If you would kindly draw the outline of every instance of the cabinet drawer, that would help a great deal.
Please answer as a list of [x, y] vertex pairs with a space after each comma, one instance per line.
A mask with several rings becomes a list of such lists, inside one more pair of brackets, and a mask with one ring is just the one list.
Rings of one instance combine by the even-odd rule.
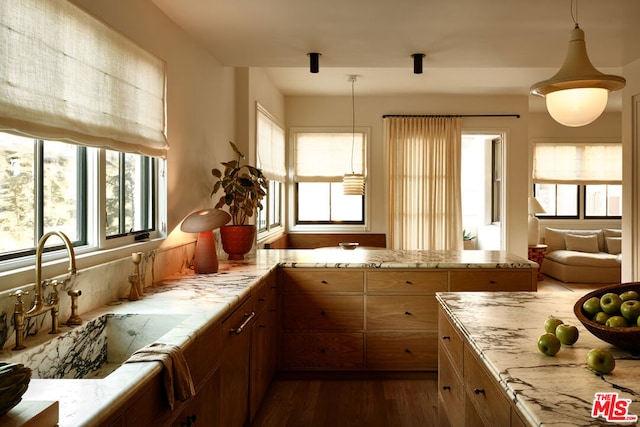
[[425, 293], [446, 292], [448, 289], [448, 277], [447, 272], [442, 271], [438, 272], [426, 271], [422, 272], [412, 271], [373, 271], [367, 273], [367, 292], [392, 292]]
[[283, 327], [287, 330], [325, 331], [332, 330], [362, 330], [364, 326], [364, 296], [340, 296], [308, 295], [285, 295], [283, 299]]
[[474, 269], [462, 269], [459, 271], [450, 271], [450, 292], [463, 291], [529, 291], [533, 289], [533, 281], [537, 280], [535, 275], [536, 273], [535, 269], [484, 269], [480, 270]]
[[366, 358], [366, 366], [369, 368], [384, 369], [406, 369], [437, 370], [437, 336], [433, 333], [413, 333], [395, 332], [393, 333], [367, 333], [366, 338], [367, 343]]
[[438, 304], [435, 296], [406, 296], [386, 295], [384, 296], [367, 296], [367, 331], [396, 330], [437, 330], [437, 318]]
[[363, 368], [364, 354], [363, 333], [283, 333], [282, 364], [285, 369], [306, 368], [345, 369]]
[[356, 270], [344, 271], [345, 270], [337, 271], [334, 269], [312, 269], [301, 268], [297, 269], [283, 269], [281, 270], [284, 293], [313, 292], [364, 292], [364, 272]]
[[438, 379], [438, 390], [439, 412], [440, 418], [446, 418], [448, 422], [446, 424], [453, 426], [464, 426], [464, 413], [461, 409], [464, 403], [464, 387], [463, 382], [460, 376], [462, 372], [456, 369], [445, 352], [439, 351]]
[[438, 334], [439, 340], [439, 344], [441, 351], [446, 351], [450, 358], [454, 368], [461, 374], [463, 369], [463, 342], [462, 338], [446, 314], [441, 309], [439, 312], [439, 330]]
[[499, 389], [495, 382], [483, 368], [480, 364], [474, 352], [466, 346], [464, 348], [464, 371], [463, 375], [466, 385], [466, 395], [478, 414], [484, 421], [485, 425], [504, 426], [510, 425], [510, 418], [511, 408], [509, 402]]

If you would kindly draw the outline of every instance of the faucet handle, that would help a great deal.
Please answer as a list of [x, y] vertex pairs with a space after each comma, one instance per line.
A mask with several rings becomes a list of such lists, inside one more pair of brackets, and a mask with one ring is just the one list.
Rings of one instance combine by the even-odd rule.
[[29, 293], [28, 291], [24, 291], [20, 289], [18, 289], [13, 293], [8, 296], [15, 296], [17, 299], [16, 304], [24, 302], [22, 300], [22, 296], [30, 294]]

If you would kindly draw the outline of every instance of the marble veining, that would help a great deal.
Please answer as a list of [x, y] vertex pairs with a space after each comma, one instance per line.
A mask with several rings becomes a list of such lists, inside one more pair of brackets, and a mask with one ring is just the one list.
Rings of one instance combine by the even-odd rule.
[[[531, 425], [542, 426], [586, 426], [615, 425], [600, 418], [591, 418], [591, 411], [596, 392], [617, 392], [621, 398], [632, 399], [628, 414], [640, 415], [640, 355], [635, 355], [612, 346], [594, 336], [583, 327], [573, 313], [573, 305], [581, 295], [573, 292], [493, 292], [473, 292], [469, 293], [439, 293], [438, 298], [443, 308], [447, 312], [494, 377], [504, 389]], [[565, 346], [552, 358], [537, 351], [537, 340], [544, 331], [544, 322], [550, 316], [554, 316], [578, 327], [580, 335], [578, 342], [572, 346]], [[603, 348], [609, 350], [616, 359], [616, 368], [612, 373], [603, 376], [596, 374], [586, 366], [586, 353], [593, 348]], [[639, 425], [622, 423], [617, 425]]]

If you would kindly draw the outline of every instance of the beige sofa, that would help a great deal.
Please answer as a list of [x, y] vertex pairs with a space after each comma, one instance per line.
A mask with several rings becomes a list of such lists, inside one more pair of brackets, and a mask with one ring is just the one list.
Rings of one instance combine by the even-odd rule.
[[541, 268], [542, 273], [565, 282], [580, 283], [620, 283], [621, 275], [620, 255], [621, 249], [621, 230], [613, 229], [580, 230], [558, 229], [546, 227], [545, 232], [544, 243], [548, 246]]

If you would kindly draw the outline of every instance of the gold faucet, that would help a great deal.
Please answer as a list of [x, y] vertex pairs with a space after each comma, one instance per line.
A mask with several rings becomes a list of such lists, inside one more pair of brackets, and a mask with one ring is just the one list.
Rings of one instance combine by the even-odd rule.
[[[41, 280], [41, 274], [42, 255], [45, 243], [49, 237], [55, 235], [62, 239], [68, 253], [69, 259], [69, 271], [70, 275], [76, 274], [76, 266], [75, 253], [72, 245], [69, 239], [64, 233], [56, 231], [51, 231], [42, 236], [36, 248], [35, 285], [35, 295], [32, 307], [26, 312], [21, 298], [26, 292], [19, 290], [12, 295], [17, 297], [14, 313], [14, 322], [16, 337], [15, 351], [26, 348], [23, 343], [24, 339], [23, 332], [25, 319], [36, 316], [47, 311], [51, 311], [52, 325], [50, 333], [54, 334], [59, 332], [58, 325], [59, 300], [57, 288], [61, 283], [56, 280]], [[43, 288], [50, 285], [52, 288], [48, 301], [45, 302], [43, 294]]]

